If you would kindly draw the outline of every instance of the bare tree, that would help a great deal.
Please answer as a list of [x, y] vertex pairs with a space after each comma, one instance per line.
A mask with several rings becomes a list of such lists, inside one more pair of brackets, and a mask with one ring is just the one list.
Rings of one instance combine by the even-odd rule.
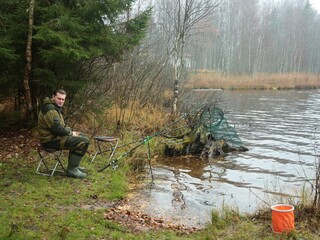
[[294, 72], [309, 72], [318, 73], [320, 70], [320, 42], [318, 41], [320, 30], [320, 16], [318, 12], [314, 10], [308, 0], [285, 0], [281, 1], [277, 0], [270, 1], [258, 0], [225, 0], [219, 6], [210, 23], [206, 25], [206, 30], [198, 39], [190, 49], [191, 67], [195, 69], [200, 68], [213, 70], [225, 73], [238, 74], [250, 74], [260, 72], [271, 73]]
[[173, 68], [173, 72], [172, 76], [174, 84], [172, 107], [172, 113], [177, 114], [177, 106], [179, 94], [179, 84], [181, 80], [182, 72], [185, 66], [186, 58], [185, 51], [186, 47], [192, 36], [192, 32], [197, 28], [197, 23], [204, 20], [212, 15], [215, 10], [223, 0], [161, 0], [159, 11], [160, 15], [159, 23], [162, 29], [165, 33], [167, 44], [167, 51], [170, 57], [170, 62]]

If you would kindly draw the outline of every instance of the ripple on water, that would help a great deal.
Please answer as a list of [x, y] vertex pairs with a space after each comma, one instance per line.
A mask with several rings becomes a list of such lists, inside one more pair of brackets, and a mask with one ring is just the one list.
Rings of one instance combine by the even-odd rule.
[[319, 133], [320, 113], [320, 91], [316, 90], [308, 91], [224, 91], [223, 95], [226, 112], [225, 116], [231, 125], [235, 127], [244, 145], [249, 148], [248, 152], [230, 154], [226, 157], [209, 160], [188, 157], [164, 159], [158, 159], [159, 166], [153, 168], [153, 172], [155, 181], [152, 187], [144, 186], [133, 194], [140, 200], [134, 203], [154, 216], [191, 226], [201, 226], [210, 219], [210, 210], [219, 209], [224, 205], [235, 207], [241, 212], [252, 212], [263, 205], [285, 202], [287, 198], [298, 199], [304, 185], [306, 177], [311, 178], [314, 174], [314, 140], [319, 138]]

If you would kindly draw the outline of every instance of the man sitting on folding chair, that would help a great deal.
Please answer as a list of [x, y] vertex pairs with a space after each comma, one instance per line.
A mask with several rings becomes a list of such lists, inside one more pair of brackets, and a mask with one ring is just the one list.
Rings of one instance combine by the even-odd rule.
[[38, 129], [39, 133], [40, 141], [43, 147], [46, 148], [61, 150], [69, 150], [68, 164], [67, 171], [67, 177], [82, 178], [87, 176], [79, 166], [82, 158], [85, 154], [87, 150], [89, 143], [89, 139], [84, 135], [78, 132], [72, 131], [71, 127], [66, 127], [62, 113], [62, 107], [64, 104], [66, 97], [66, 92], [62, 89], [58, 89], [52, 94], [52, 99], [46, 98], [43, 103], [38, 118]]

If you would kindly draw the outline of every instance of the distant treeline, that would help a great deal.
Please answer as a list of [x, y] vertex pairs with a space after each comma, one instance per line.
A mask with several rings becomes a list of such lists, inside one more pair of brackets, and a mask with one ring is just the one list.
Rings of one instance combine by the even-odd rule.
[[320, 14], [314, 10], [307, 0], [266, 1], [248, 0], [228, 0], [221, 4], [209, 23], [203, 23], [207, 30], [202, 35], [197, 37], [197, 41], [190, 42], [188, 50], [188, 59], [191, 68], [196, 69], [210, 69], [227, 73], [244, 73], [251, 74], [257, 72], [275, 73], [292, 72], [303, 72], [320, 73]]

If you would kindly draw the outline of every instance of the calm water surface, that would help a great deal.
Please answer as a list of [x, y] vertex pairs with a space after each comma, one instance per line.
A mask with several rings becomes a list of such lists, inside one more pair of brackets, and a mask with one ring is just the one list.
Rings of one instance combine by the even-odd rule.
[[[158, 160], [158, 166], [153, 166], [154, 184], [150, 186], [147, 184], [136, 190], [132, 194], [135, 199], [133, 206], [154, 216], [191, 226], [201, 226], [210, 219], [210, 210], [215, 209], [221, 209], [223, 205], [235, 207], [241, 212], [253, 212], [258, 208], [278, 203], [288, 202], [289, 200], [298, 201], [304, 186], [308, 186], [305, 180], [314, 178], [315, 150], [315, 141], [319, 139], [320, 111], [320, 90], [292, 90], [288, 91], [221, 91], [222, 107], [225, 111], [225, 116], [231, 125], [235, 127], [245, 147], [249, 148], [248, 152], [230, 154], [226, 157], [207, 160], [186, 157], [165, 159]], [[145, 181], [150, 183], [150, 173]]]

